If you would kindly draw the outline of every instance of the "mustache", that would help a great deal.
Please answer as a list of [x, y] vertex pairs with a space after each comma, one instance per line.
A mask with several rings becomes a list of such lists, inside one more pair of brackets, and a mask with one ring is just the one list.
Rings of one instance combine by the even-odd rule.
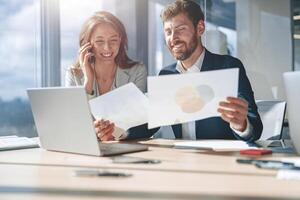
[[171, 47], [175, 47], [173, 46], [180, 44], [185, 44], [185, 42], [180, 40], [177, 40], [171, 43]]

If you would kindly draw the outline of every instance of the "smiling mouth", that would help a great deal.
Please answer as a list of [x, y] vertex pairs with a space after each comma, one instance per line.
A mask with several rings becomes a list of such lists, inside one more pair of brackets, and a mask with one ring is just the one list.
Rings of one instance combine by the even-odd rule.
[[180, 51], [182, 48], [183, 46], [184, 48], [184, 44], [182, 43], [180, 43], [175, 45], [172, 47], [172, 49], [175, 53], [176, 52]]
[[102, 56], [106, 58], [112, 57], [113, 53], [101, 53], [101, 57]]

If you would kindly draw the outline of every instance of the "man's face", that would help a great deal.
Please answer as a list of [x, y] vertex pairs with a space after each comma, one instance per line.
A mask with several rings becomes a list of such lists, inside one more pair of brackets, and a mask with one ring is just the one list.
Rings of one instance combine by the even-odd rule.
[[199, 44], [199, 40], [197, 39], [201, 36], [197, 33], [197, 31], [193, 24], [190, 20], [186, 15], [182, 13], [177, 15], [169, 20], [165, 21], [164, 26], [164, 32], [166, 43], [171, 53], [176, 60], [184, 61], [185, 60], [189, 58], [195, 50]]

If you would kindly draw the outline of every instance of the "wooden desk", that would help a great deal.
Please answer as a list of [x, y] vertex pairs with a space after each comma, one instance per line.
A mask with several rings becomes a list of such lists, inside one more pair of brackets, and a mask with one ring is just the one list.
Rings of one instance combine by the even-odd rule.
[[[128, 154], [125, 156], [139, 157], [153, 159], [158, 159], [162, 161], [162, 163], [157, 165], [141, 164], [137, 165], [131, 164], [113, 164], [111, 157], [98, 157], [74, 154], [47, 151], [43, 149], [28, 149], [13, 151], [0, 152], [0, 164], [16, 164], [45, 165], [78, 167], [103, 168], [111, 168], [144, 170], [165, 171], [175, 171], [186, 172], [201, 173], [210, 172], [221, 173], [236, 174], [236, 173], [249, 175], [275, 175], [276, 171], [264, 170], [263, 169], [257, 170], [253, 165], [244, 165], [236, 163], [236, 159], [242, 157], [237, 153], [223, 153], [209, 152], [197, 150], [188, 150], [150, 146], [149, 151]], [[174, 140], [153, 140], [142, 143], [152, 144], [150, 145], [170, 144], [174, 143]], [[264, 156], [263, 159], [278, 159], [282, 158], [284, 154], [270, 155]], [[287, 156], [291, 157], [291, 155], [284, 155], [284, 157]]]
[[[250, 165], [244, 165], [236, 163], [237, 154], [221, 154], [205, 153], [193, 150], [184, 150], [156, 147], [150, 147], [150, 151], [128, 154], [130, 156], [158, 159], [162, 160], [162, 164], [113, 164], [110, 157], [97, 157], [63, 153], [46, 151], [42, 149], [30, 149], [0, 152], [0, 199], [98, 199], [199, 199], [199, 197], [206, 199], [300, 199], [299, 181], [285, 181], [276, 179], [276, 171], [258, 169]], [[128, 178], [78, 177], [73, 175], [74, 170], [79, 168], [97, 168], [130, 173], [134, 175]], [[280, 154], [264, 157], [269, 159], [280, 158]]]

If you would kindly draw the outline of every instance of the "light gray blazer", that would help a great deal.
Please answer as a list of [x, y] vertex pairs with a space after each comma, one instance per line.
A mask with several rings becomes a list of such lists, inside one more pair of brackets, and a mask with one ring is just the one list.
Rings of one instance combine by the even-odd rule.
[[[118, 67], [116, 72], [116, 76], [111, 89], [112, 90], [119, 87], [124, 85], [130, 82], [134, 83], [144, 94], [146, 92], [147, 84], [147, 70], [144, 64], [140, 63], [139, 63], [128, 69], [123, 69], [119, 67]], [[75, 86], [82, 86], [84, 83], [84, 75], [81, 69], [75, 70], [71, 66], [66, 72], [65, 81], [65, 85], [66, 87]], [[94, 86], [93, 91], [94, 89], [95, 93], [92, 97], [99, 96], [98, 88], [95, 80], [94, 82]]]

